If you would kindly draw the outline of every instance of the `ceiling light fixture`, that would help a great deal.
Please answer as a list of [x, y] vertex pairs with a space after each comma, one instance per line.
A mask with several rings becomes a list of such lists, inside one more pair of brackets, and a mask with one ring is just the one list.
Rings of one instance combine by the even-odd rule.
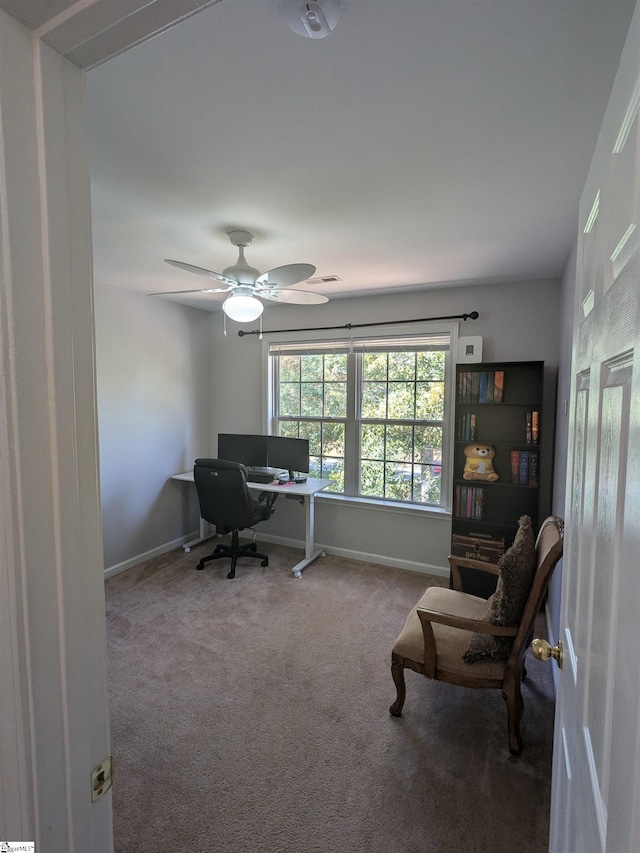
[[339, 10], [343, 0], [295, 0], [278, 0], [278, 12], [293, 31], [308, 38], [317, 39], [323, 38], [336, 27]]
[[251, 287], [243, 287], [241, 286], [232, 291], [223, 303], [223, 311], [229, 318], [237, 322], [251, 322], [255, 320], [262, 314], [264, 306], [261, 301], [254, 296]]

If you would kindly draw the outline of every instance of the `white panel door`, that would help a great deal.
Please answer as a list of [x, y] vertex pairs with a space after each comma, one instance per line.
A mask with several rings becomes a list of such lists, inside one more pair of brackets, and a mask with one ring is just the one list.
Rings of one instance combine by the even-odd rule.
[[640, 643], [640, 360], [639, 285], [640, 142], [638, 112], [640, 101], [640, 10], [637, 6], [581, 204], [573, 357], [562, 614], [560, 636], [564, 646], [564, 665], [559, 675], [555, 734], [550, 847], [552, 853], [623, 853], [640, 850], [640, 816], [634, 808], [640, 783], [640, 669], [638, 658]]

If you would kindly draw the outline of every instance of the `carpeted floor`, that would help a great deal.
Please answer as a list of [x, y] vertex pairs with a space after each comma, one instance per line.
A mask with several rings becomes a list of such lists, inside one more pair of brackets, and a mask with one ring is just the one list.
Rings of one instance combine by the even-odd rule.
[[187, 554], [177, 550], [106, 581], [111, 692], [112, 747], [115, 761], [114, 801], [115, 850], [119, 853], [381, 853], [542, 853], [547, 850], [553, 717], [551, 669], [528, 656], [529, 678], [524, 687], [523, 752], [517, 759], [508, 753], [504, 702], [499, 691], [473, 691], [433, 682], [407, 672], [407, 701], [401, 719], [387, 714], [396, 692], [390, 674], [390, 650], [408, 612], [427, 585], [445, 581], [377, 565], [330, 557], [318, 559], [296, 580], [289, 571], [301, 552], [266, 544], [271, 564], [263, 569], [257, 561], [240, 560], [235, 580], [226, 580], [227, 561], [212, 563], [202, 572], [194, 571], [201, 548]]

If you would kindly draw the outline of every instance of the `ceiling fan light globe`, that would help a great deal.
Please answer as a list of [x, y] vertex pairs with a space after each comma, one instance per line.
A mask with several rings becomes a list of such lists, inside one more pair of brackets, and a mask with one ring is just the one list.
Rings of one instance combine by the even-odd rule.
[[229, 318], [237, 322], [243, 323], [252, 322], [262, 314], [264, 307], [262, 303], [244, 288], [238, 288], [227, 297], [223, 304], [223, 311]]

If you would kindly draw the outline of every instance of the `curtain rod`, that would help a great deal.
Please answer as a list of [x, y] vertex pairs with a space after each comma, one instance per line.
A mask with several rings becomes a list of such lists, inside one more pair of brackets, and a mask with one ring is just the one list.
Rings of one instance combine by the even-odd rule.
[[294, 332], [319, 331], [344, 329], [348, 330], [365, 327], [378, 326], [397, 325], [407, 323], [414, 323], [461, 319], [465, 322], [468, 318], [473, 320], [478, 319], [479, 315], [478, 311], [473, 311], [467, 314], [453, 315], [415, 319], [408, 319], [396, 321], [385, 321], [353, 324], [349, 323], [343, 325], [323, 327], [311, 327], [295, 329], [286, 329], [264, 330], [256, 329], [251, 331], [239, 330], [237, 335], [241, 337], [251, 335], [273, 334]]

